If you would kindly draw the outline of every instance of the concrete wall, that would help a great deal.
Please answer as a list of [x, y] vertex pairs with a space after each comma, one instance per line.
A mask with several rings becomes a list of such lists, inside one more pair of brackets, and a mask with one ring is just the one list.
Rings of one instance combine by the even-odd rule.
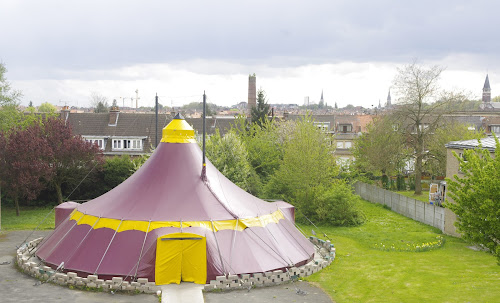
[[433, 205], [386, 190], [373, 185], [366, 184], [362, 182], [357, 182], [355, 185], [355, 192], [364, 199], [373, 203], [383, 204], [388, 206], [394, 211], [400, 214], [418, 221], [435, 227], [445, 232], [445, 208]]

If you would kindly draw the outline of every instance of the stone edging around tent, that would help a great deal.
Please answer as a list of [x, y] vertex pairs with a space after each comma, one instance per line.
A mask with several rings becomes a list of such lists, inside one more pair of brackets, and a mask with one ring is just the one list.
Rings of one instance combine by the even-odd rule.
[[[29, 275], [41, 280], [50, 281], [60, 285], [67, 286], [73, 285], [77, 287], [84, 287], [101, 289], [105, 291], [118, 290], [148, 293], [156, 293], [161, 288], [153, 282], [149, 282], [147, 278], [138, 278], [136, 282], [123, 281], [123, 277], [114, 277], [110, 280], [99, 279], [97, 275], [89, 275], [85, 278], [79, 277], [75, 272], [59, 273], [54, 271], [51, 267], [45, 266], [39, 266], [40, 262], [37, 258], [32, 256], [34, 251], [43, 238], [38, 238], [22, 246], [17, 250], [16, 261], [20, 269]], [[217, 276], [215, 280], [211, 280], [204, 288], [205, 291], [221, 290], [246, 289], [250, 287], [257, 287], [279, 285], [303, 277], [308, 276], [322, 269], [330, 264], [335, 258], [335, 249], [333, 244], [329, 241], [325, 241], [311, 236], [309, 239], [316, 247], [315, 259], [304, 266], [290, 268], [286, 273], [281, 270], [269, 272], [237, 275]]]

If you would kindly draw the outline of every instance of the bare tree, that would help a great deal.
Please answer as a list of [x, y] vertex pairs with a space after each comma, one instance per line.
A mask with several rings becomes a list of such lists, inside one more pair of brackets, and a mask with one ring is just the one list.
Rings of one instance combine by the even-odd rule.
[[413, 63], [398, 69], [398, 73], [394, 80], [394, 86], [398, 97], [396, 106], [392, 115], [395, 121], [399, 125], [398, 129], [402, 132], [407, 141], [408, 147], [412, 150], [415, 161], [415, 194], [421, 194], [422, 188], [421, 181], [423, 162], [426, 156], [426, 145], [436, 130], [450, 121], [442, 115], [450, 113], [450, 103], [454, 101], [466, 99], [464, 95], [460, 93], [450, 93], [442, 91], [439, 86], [439, 78], [444, 69], [438, 66], [426, 67], [418, 65], [415, 60]]
[[91, 101], [91, 105], [94, 109], [94, 112], [97, 113], [108, 112], [109, 105], [106, 97], [96, 92], [92, 92], [90, 97]]

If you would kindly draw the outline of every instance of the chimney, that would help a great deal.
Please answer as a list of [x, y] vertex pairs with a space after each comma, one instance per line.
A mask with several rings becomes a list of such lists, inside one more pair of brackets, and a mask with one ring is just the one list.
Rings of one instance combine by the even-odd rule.
[[253, 75], [249, 75], [248, 95], [248, 109], [250, 113], [252, 107], [256, 107], [256, 83], [256, 79], [255, 72]]
[[109, 119], [108, 126], [116, 126], [118, 121], [120, 111], [119, 111], [118, 107], [112, 107], [109, 113]]
[[65, 122], [66, 123], [69, 116], [70, 111], [69, 106], [66, 106], [66, 105], [62, 108], [61, 113], [62, 120], [63, 118]]

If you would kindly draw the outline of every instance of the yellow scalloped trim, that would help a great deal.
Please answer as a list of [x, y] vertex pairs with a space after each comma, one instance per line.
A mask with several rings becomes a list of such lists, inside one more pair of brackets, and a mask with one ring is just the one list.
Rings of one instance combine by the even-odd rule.
[[[96, 216], [86, 215], [75, 209], [70, 215], [70, 220], [76, 221], [78, 225], [85, 224], [91, 226], [95, 229], [104, 228], [109, 228], [119, 232], [134, 230], [148, 232], [148, 226], [150, 231], [158, 228], [169, 227], [181, 228], [181, 222], [177, 221], [152, 221], [151, 224], [147, 221], [125, 220], [106, 218], [100, 218]], [[264, 227], [269, 224], [274, 223], [278, 223], [278, 221], [285, 218], [279, 209], [271, 214], [265, 215], [259, 217], [234, 220], [206, 221], [182, 221], [182, 228], [195, 227], [201, 227], [216, 232], [222, 230], [236, 230], [241, 231], [248, 227]]]

